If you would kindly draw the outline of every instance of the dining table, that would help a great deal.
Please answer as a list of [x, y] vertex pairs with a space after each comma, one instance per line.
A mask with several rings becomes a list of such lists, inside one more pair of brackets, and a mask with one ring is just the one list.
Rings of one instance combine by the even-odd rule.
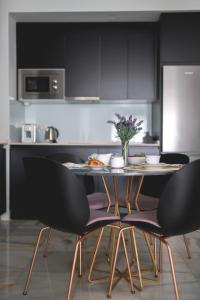
[[111, 204], [111, 196], [110, 189], [106, 180], [109, 176], [113, 181], [113, 186], [115, 202], [115, 213], [119, 214], [119, 200], [118, 181], [121, 177], [126, 179], [126, 191], [124, 199], [127, 207], [128, 213], [131, 213], [130, 202], [130, 195], [133, 188], [134, 182], [134, 178], [137, 178], [137, 181], [135, 182], [134, 197], [134, 201], [137, 211], [141, 211], [138, 202], [137, 202], [143, 180], [145, 176], [158, 176], [156, 175], [162, 176], [172, 174], [180, 169], [184, 165], [178, 164], [170, 164], [160, 163], [158, 164], [149, 164], [131, 165], [121, 168], [113, 168], [109, 166], [95, 167], [91, 167], [84, 164], [80, 165], [72, 164], [69, 169], [74, 173], [79, 176], [94, 176], [101, 177], [104, 188], [106, 193], [108, 197], [108, 206], [112, 205]]
[[[113, 204], [111, 198], [112, 200], [114, 196], [114, 214], [120, 215], [120, 206], [118, 186], [118, 181], [122, 178], [126, 178], [125, 194], [123, 198], [127, 210], [126, 213], [131, 214], [132, 213], [131, 204], [131, 195], [135, 195], [133, 200], [137, 211], [140, 211], [140, 207], [138, 202], [138, 198], [141, 188], [143, 180], [145, 176], [163, 176], [172, 174], [176, 172], [184, 166], [180, 164], [167, 164], [163, 163], [155, 164], [144, 164], [136, 165], [129, 165], [125, 167], [119, 169], [108, 166], [96, 167], [91, 167], [84, 164], [78, 166], [74, 164], [70, 166], [70, 170], [74, 173], [79, 176], [94, 176], [101, 177], [104, 188], [107, 195], [108, 201], [108, 205], [107, 209], [108, 213]], [[144, 236], [155, 273], [157, 269], [156, 263], [155, 252], [153, 253], [150, 241], [147, 234], [144, 234]], [[111, 264], [114, 256], [115, 247], [114, 244], [115, 234], [112, 228], [111, 231], [110, 243], [111, 247], [111, 252], [110, 256]], [[95, 254], [93, 257], [92, 264], [94, 264], [97, 252], [97, 244], [99, 248], [99, 244], [103, 233], [103, 229], [102, 229], [96, 243], [95, 250]], [[111, 189], [107, 181], [108, 178], [112, 178], [114, 195], [110, 191]], [[92, 272], [92, 268], [90, 266], [89, 276], [88, 278], [90, 282], [97, 282], [99, 279], [92, 280], [91, 276]], [[126, 271], [122, 272], [118, 270], [119, 276], [119, 281], [123, 276], [126, 280], [127, 278], [125, 275]], [[140, 287], [135, 286], [138, 290], [142, 290], [142, 277], [140, 273], [139, 275]], [[99, 278], [100, 282], [103, 277]], [[134, 243], [133, 239], [131, 243]], [[134, 190], [134, 193], [131, 192]], [[133, 180], [137, 178], [137, 180]]]

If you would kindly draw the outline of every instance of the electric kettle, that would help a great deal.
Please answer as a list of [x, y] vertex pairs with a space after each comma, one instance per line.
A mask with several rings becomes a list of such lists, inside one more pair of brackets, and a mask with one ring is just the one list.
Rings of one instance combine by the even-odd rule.
[[59, 133], [58, 129], [52, 126], [50, 126], [46, 128], [45, 133], [45, 140], [49, 140], [47, 141], [51, 143], [56, 143], [57, 141], [58, 135], [59, 137]]

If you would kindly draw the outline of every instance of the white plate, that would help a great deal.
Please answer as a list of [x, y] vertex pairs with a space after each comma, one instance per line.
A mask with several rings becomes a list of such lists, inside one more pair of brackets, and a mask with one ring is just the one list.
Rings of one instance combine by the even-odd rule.
[[97, 167], [93, 166], [94, 167], [91, 166], [87, 166], [92, 170], [102, 170], [107, 166], [95, 166]]
[[84, 163], [80, 164], [70, 163], [72, 162], [66, 162], [68, 163], [63, 163], [63, 165], [69, 169], [83, 169], [87, 167], [88, 167], [88, 165]]

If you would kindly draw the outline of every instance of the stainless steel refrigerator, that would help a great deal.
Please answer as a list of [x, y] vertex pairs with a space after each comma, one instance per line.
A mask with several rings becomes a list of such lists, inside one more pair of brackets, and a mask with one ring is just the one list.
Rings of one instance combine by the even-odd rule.
[[188, 154], [190, 156], [200, 156], [200, 66], [163, 66], [163, 92], [162, 115], [162, 152], [180, 152]]

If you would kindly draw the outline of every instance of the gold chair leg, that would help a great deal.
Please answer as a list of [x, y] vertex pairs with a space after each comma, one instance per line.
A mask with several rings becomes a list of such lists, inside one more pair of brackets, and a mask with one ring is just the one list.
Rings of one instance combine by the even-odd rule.
[[107, 248], [106, 253], [107, 259], [109, 263], [110, 261], [110, 249], [112, 241], [113, 229], [114, 228], [110, 228], [109, 239]]
[[68, 288], [66, 299], [66, 300], [70, 300], [71, 293], [73, 280], [74, 276], [75, 270], [77, 259], [78, 252], [80, 248], [80, 242], [82, 241], [78, 240], [76, 243], [75, 250], [74, 249], [74, 254], [72, 266], [70, 277]]
[[113, 264], [111, 264], [111, 272], [109, 285], [108, 289], [107, 298], [111, 298], [112, 287], [113, 285], [114, 275], [116, 266], [117, 256], [118, 258], [119, 247], [122, 233], [120, 230], [117, 241], [115, 256], [114, 254]]
[[104, 229], [103, 227], [100, 231], [99, 235], [97, 239], [93, 254], [92, 254], [90, 266], [88, 277], [88, 281], [91, 283], [95, 281], [96, 280], [92, 279], [92, 274], [94, 265], [96, 258], [96, 257], [99, 247], [102, 237]]
[[158, 271], [161, 272], [162, 270], [162, 258], [163, 252], [162, 254], [163, 250], [163, 246], [162, 248], [163, 245], [161, 241], [159, 241], [159, 258]]
[[153, 239], [154, 243], [154, 256], [156, 263], [157, 261], [157, 242], [156, 238]]
[[179, 297], [179, 292], [178, 290], [176, 276], [174, 266], [172, 254], [172, 252], [168, 242], [166, 240], [162, 240], [165, 244], [167, 248], [168, 252], [168, 253], [170, 264], [172, 276], [174, 288], [176, 299], [177, 300], [181, 299]]
[[38, 250], [42, 236], [44, 231], [45, 231], [51, 227], [43, 227], [39, 232], [38, 237], [36, 243], [35, 249], [33, 254], [31, 263], [28, 274], [25, 286], [23, 291], [23, 295], [27, 295], [28, 291], [28, 289], [32, 273], [33, 267], [35, 263], [36, 255], [37, 257]]
[[186, 249], [188, 257], [188, 259], [191, 259], [191, 255], [190, 251], [187, 237], [184, 235], [183, 236], [183, 237]]
[[44, 257], [46, 258], [48, 255], [48, 249], [51, 237], [52, 233], [52, 228], [49, 228], [49, 230], [45, 245], [45, 248], [43, 256]]
[[153, 254], [151, 246], [148, 238], [148, 234], [144, 232], [143, 231], [144, 236], [148, 249], [150, 256], [153, 266], [155, 274], [155, 277], [158, 277], [158, 274], [157, 263], [154, 257], [154, 254]]
[[82, 277], [82, 243], [80, 240], [79, 251], [79, 274], [78, 272], [79, 277]]
[[135, 235], [135, 231], [132, 227], [130, 230], [133, 238], [134, 248], [135, 252], [135, 256], [137, 267], [139, 279], [140, 284], [140, 288], [142, 291], [143, 287], [143, 283], [141, 270], [140, 265], [139, 257], [137, 247], [136, 239]]
[[122, 232], [122, 238], [123, 244], [125, 255], [127, 265], [129, 276], [129, 278], [131, 286], [131, 292], [134, 293], [135, 291], [133, 286], [133, 282], [132, 277], [131, 270], [129, 262], [128, 255], [127, 251], [126, 244], [123, 231]]

